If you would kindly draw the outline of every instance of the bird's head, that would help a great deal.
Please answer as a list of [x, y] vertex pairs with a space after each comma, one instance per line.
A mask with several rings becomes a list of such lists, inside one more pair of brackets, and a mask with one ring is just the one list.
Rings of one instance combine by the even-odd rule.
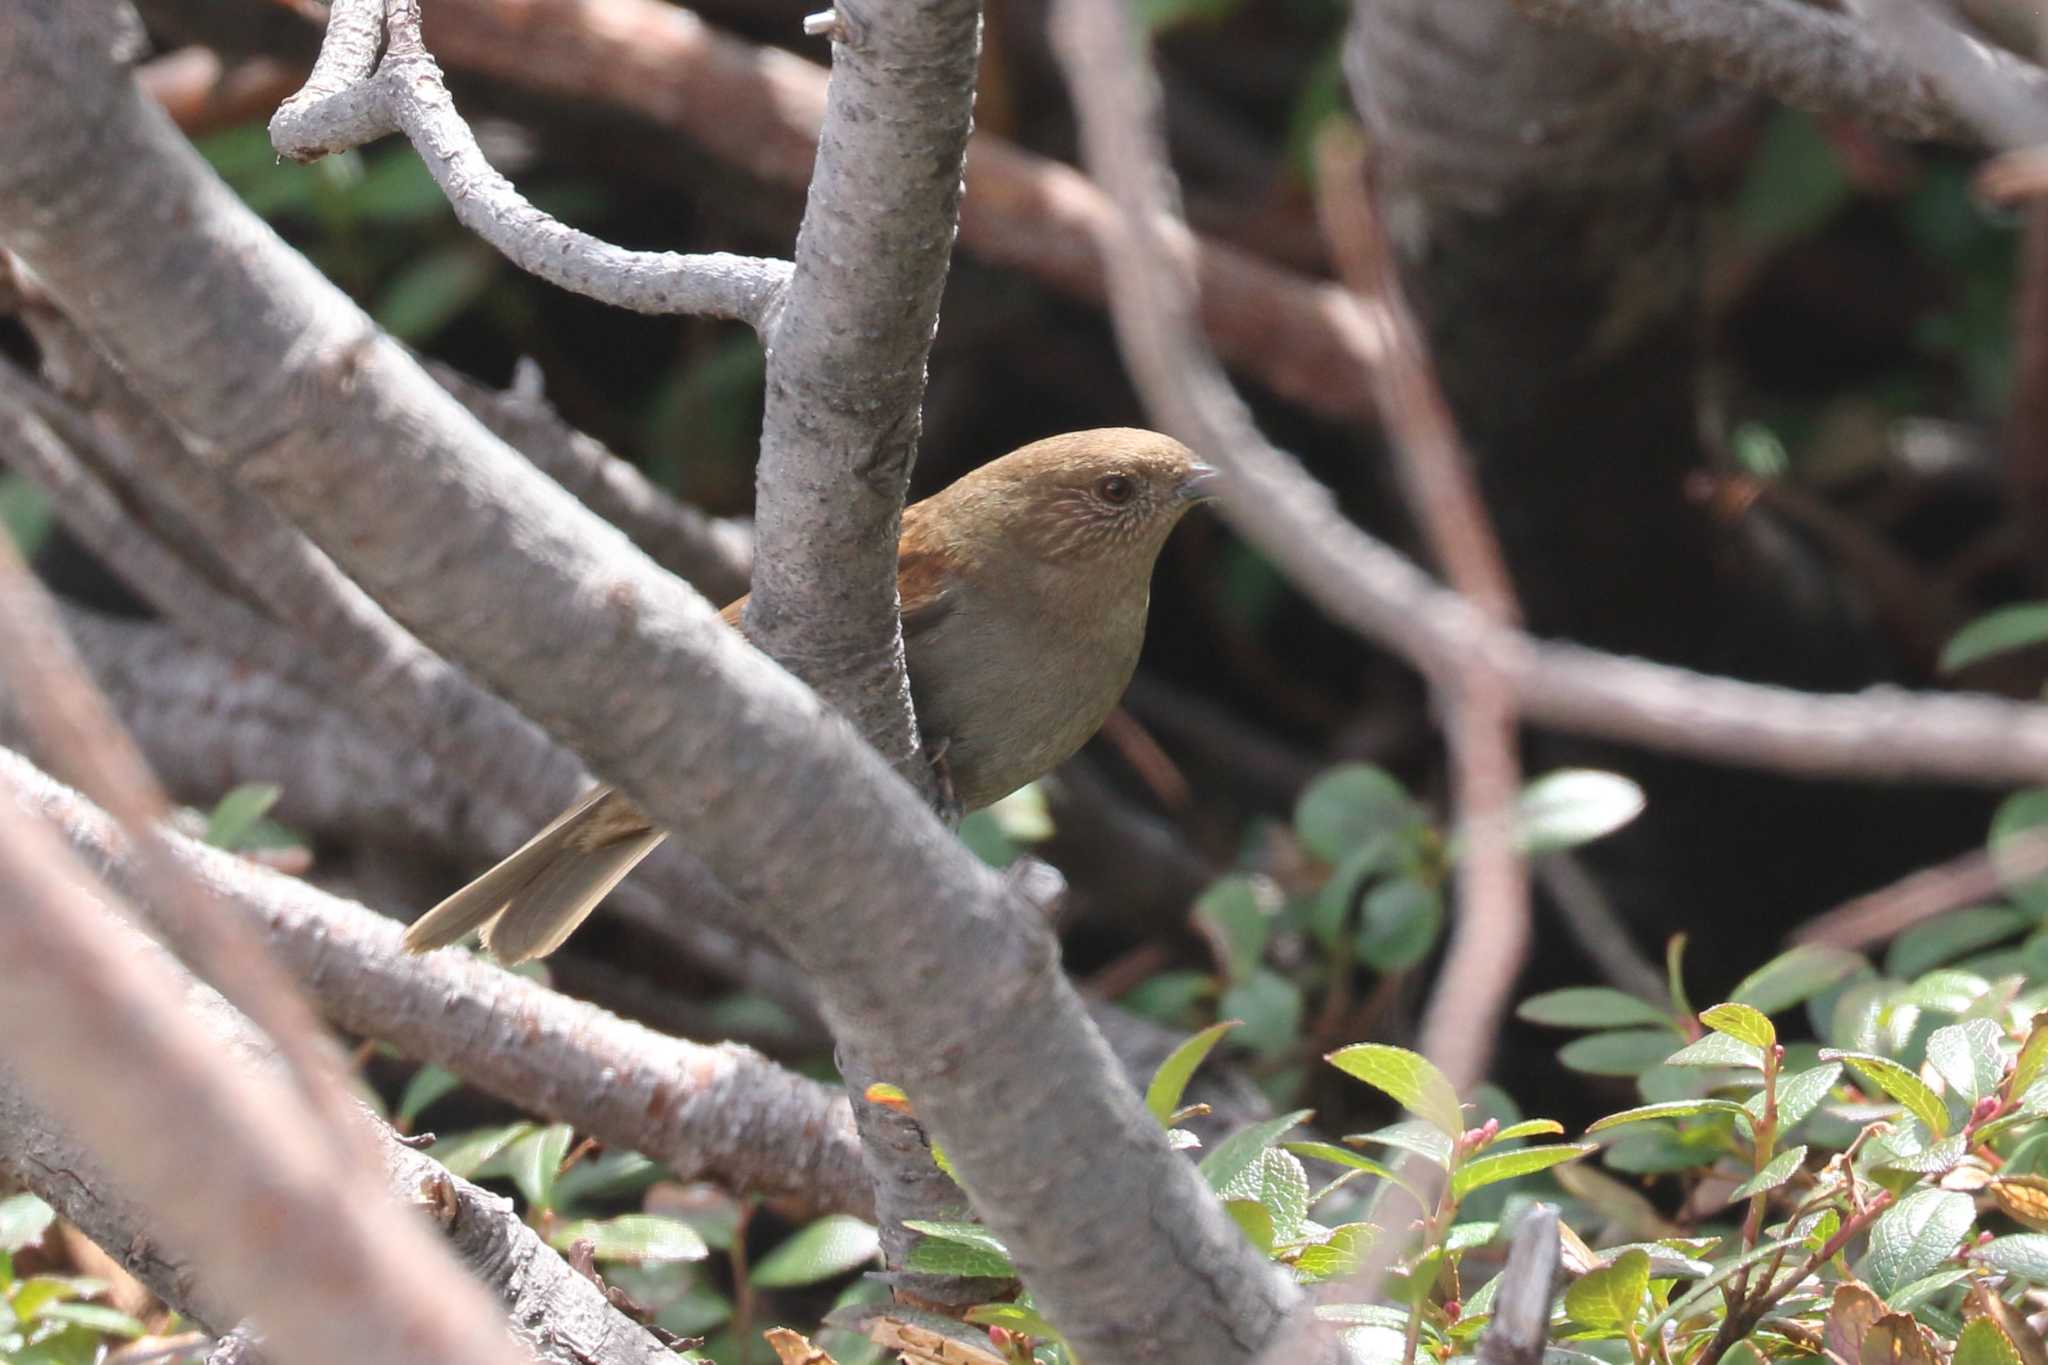
[[1134, 428], [1103, 428], [1053, 436], [1015, 450], [964, 477], [948, 492], [958, 496], [971, 518], [1033, 558], [1062, 564], [1089, 565], [1122, 562], [1148, 570], [1171, 530], [1191, 507], [1211, 496], [1215, 472], [1171, 436]]

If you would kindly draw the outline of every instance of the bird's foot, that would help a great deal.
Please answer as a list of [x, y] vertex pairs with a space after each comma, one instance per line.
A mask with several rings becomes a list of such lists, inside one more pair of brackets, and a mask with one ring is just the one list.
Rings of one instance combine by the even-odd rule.
[[957, 793], [947, 756], [951, 742], [949, 736], [928, 744], [927, 751], [936, 791], [934, 802], [935, 811], [949, 828], [957, 828], [965, 813]]

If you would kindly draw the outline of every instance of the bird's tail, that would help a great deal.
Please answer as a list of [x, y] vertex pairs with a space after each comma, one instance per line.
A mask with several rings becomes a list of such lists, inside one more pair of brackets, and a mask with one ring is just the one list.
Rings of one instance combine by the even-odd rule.
[[507, 965], [547, 955], [560, 945], [632, 868], [666, 837], [617, 793], [601, 786], [577, 802], [506, 859], [420, 917], [406, 930], [406, 949], [417, 954], [452, 943], [481, 927], [485, 950]]

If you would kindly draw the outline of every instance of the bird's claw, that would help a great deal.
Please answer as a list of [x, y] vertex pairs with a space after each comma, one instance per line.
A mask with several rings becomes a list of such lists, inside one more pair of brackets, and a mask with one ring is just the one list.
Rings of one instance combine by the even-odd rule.
[[951, 743], [950, 738], [942, 738], [928, 746], [929, 761], [936, 790], [934, 807], [941, 819], [950, 827], [957, 828], [965, 814], [956, 790], [947, 756]]

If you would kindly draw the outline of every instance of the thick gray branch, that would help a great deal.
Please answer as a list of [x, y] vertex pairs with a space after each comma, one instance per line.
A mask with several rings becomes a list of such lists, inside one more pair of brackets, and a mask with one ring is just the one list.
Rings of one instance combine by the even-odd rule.
[[308, 162], [397, 131], [404, 132], [450, 201], [459, 220], [520, 267], [573, 292], [639, 312], [737, 318], [765, 330], [791, 275], [789, 263], [720, 253], [701, 255], [624, 250], [561, 223], [527, 201], [488, 162], [449, 97], [438, 66], [418, 40], [419, 0], [338, 0], [332, 7], [328, 42], [307, 86], [280, 108], [271, 125], [272, 141], [282, 155]]
[[[295, 975], [326, 1016], [353, 1034], [390, 1042], [415, 1059], [433, 1062], [522, 1108], [568, 1123], [616, 1148], [641, 1151], [686, 1179], [711, 1178], [738, 1192], [769, 1194], [801, 1216], [838, 1210], [872, 1216], [872, 1201], [843, 1095], [781, 1069], [746, 1047], [708, 1047], [656, 1034], [475, 958], [446, 952], [420, 962], [403, 953], [398, 925], [381, 915], [192, 840], [172, 839], [181, 866], [265, 934], [271, 953]], [[105, 815], [16, 756], [0, 750], [0, 792], [50, 823], [114, 888], [150, 912], [153, 891], [118, 831]]]
[[769, 346], [756, 512], [758, 560], [747, 618], [749, 637], [847, 715], [871, 744], [921, 786], [929, 781], [920, 770], [896, 611], [896, 549], [901, 511], [920, 431], [925, 369], [955, 235], [979, 44], [980, 11], [976, 0], [849, 0], [839, 5], [826, 107], [786, 308]]
[[[171, 1138], [203, 1145], [191, 1165], [161, 1185], [135, 1183], [110, 1167], [24, 1088], [20, 1076], [0, 1068], [0, 1172], [39, 1194], [164, 1300], [217, 1333], [235, 1325], [252, 1301], [231, 1291], [209, 1257], [186, 1256], [163, 1240], [175, 1221], [164, 1218], [162, 1204], [177, 1197], [197, 1206], [208, 1246], [224, 1240], [226, 1210], [258, 1190], [258, 1171], [221, 1171], [216, 1164], [231, 1148], [205, 1149], [206, 1134], [190, 1122], [197, 1096], [185, 1091], [172, 1100], [182, 1121], [139, 1142], [145, 1149]], [[363, 1126], [377, 1137], [385, 1185], [401, 1204], [432, 1207], [456, 1254], [508, 1307], [515, 1330], [539, 1361], [552, 1365], [660, 1365], [674, 1357], [613, 1307], [590, 1281], [573, 1271], [518, 1219], [507, 1201], [451, 1176], [428, 1156], [405, 1147], [365, 1113]], [[280, 1073], [268, 1042], [214, 992], [187, 975], [164, 952], [97, 906], [71, 910], [92, 916], [110, 943], [179, 984], [184, 1014], [169, 1015], [183, 1033], [196, 1021], [214, 1066], [252, 1066], [274, 1084]], [[404, 1247], [384, 1243], [367, 1255], [401, 1277], [423, 1273], [425, 1266], [402, 1262]], [[313, 1311], [325, 1309], [324, 1283], [302, 1284], [272, 1274], [278, 1294], [304, 1296]], [[101, 1058], [93, 1057], [80, 1070], [92, 1086], [117, 1089]], [[325, 1218], [317, 1236], [293, 1225], [283, 1229], [294, 1240], [319, 1244], [331, 1235]], [[119, 1090], [117, 1103], [154, 1115], [137, 1091]], [[52, 790], [55, 786], [10, 757], [0, 760], [11, 779], [19, 769]], [[344, 1317], [366, 1312], [366, 1300], [351, 1298], [330, 1310]], [[4, 799], [10, 822], [21, 818], [11, 790]], [[334, 1172], [314, 1175], [322, 1190], [334, 1185]], [[411, 1241], [416, 1224], [397, 1222]], [[252, 1243], [243, 1253], [261, 1257], [262, 1246]], [[127, 1192], [138, 1187], [149, 1192], [140, 1200]], [[407, 1346], [430, 1350], [422, 1337]]]
[[[1878, 34], [1853, 18], [1798, 0], [1513, 0], [1524, 11], [1541, 18], [1583, 26], [1622, 43], [1699, 68], [1734, 83], [1757, 88], [1795, 107], [1866, 120], [1885, 130], [1908, 137], [1975, 140], [1974, 111], [1929, 80], [1911, 54], [1896, 50]], [[2048, 73], [2011, 54], [1985, 52], [1985, 74], [2010, 87], [2040, 93], [2048, 83]]]
[[[1039, 1303], [1090, 1361], [1235, 1365], [1275, 1328], [1299, 1292], [1245, 1241], [1125, 1085], [1058, 968], [1056, 947], [1039, 918], [956, 842], [844, 721], [724, 627], [716, 612], [529, 465], [495, 443], [327, 282], [251, 218], [125, 78], [94, 52], [70, 12], [9, 0], [0, 10], [15, 40], [0, 51], [0, 235], [212, 464], [262, 492], [412, 630], [557, 732], [663, 825], [679, 831], [811, 975], [837, 1036], [893, 1063], [921, 1118], [947, 1149], [985, 1221], [1010, 1246]], [[1018, 1120], [1052, 1112], [1057, 1126]]]
[[99, 900], [91, 878], [37, 818], [10, 800], [0, 811], [0, 871], [11, 905], [0, 921], [0, 1029], [36, 1045], [10, 1051], [8, 1082], [48, 1117], [43, 1125], [75, 1132], [113, 1187], [138, 1195], [156, 1229], [230, 1309], [216, 1318], [220, 1327], [256, 1315], [281, 1357], [314, 1365], [350, 1365], [359, 1360], [415, 1357], [493, 1365], [518, 1359], [489, 1303], [412, 1219], [366, 1183], [370, 1172], [353, 1160], [333, 1161], [336, 1148], [312, 1111], [278, 1074], [254, 1075], [189, 1018], [178, 972]]

